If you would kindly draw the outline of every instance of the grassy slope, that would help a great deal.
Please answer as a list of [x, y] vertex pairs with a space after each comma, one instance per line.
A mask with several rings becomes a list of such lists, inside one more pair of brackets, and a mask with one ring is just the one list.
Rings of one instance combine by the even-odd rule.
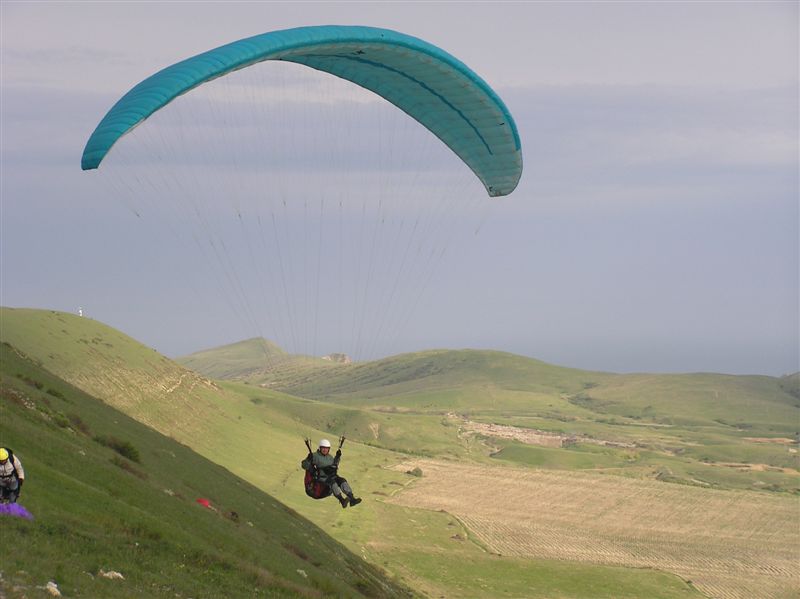
[[44, 367], [70, 383], [122, 410], [143, 423], [190, 435], [199, 433], [203, 427], [202, 420], [209, 418], [210, 399], [219, 396], [220, 391], [216, 384], [192, 371], [178, 365], [120, 332], [94, 320], [60, 312], [23, 309], [0, 308], [0, 335], [25, 354], [34, 357]]
[[[411, 510], [382, 502], [383, 498], [413, 481], [415, 477], [385, 468], [404, 460], [406, 456], [366, 445], [357, 440], [403, 445], [412, 453], [440, 450], [462, 457], [474, 449], [476, 458], [486, 453], [470, 439], [458, 439], [457, 428], [439, 415], [414, 415], [357, 410], [290, 397], [271, 390], [245, 385], [208, 386], [202, 380], [167, 393], [161, 380], [126, 364], [123, 360], [98, 359], [91, 349], [91, 338], [116, 339], [108, 351], [140, 354], [130, 364], [141, 364], [153, 352], [131, 340], [123, 347], [122, 337], [98, 323], [64, 314], [30, 310], [3, 311], [0, 336], [13, 343], [29, 343], [31, 353], [66, 378], [76, 362], [83, 362], [81, 384], [101, 391], [101, 397], [110, 404], [121, 398], [106, 381], [110, 377], [119, 382], [145, 381], [138, 401], [125, 401], [122, 407], [142, 419], [158, 414], [152, 425], [276, 497], [322, 527], [369, 562], [386, 568], [418, 590], [437, 595], [476, 597], [518, 597], [523, 594], [556, 597], [678, 597], [693, 592], [675, 576], [646, 570], [630, 570], [587, 564], [571, 564], [534, 560], [505, 559], [486, 553], [481, 546], [453, 537], [453, 521], [445, 514]], [[301, 436], [329, 435], [343, 431], [348, 432], [343, 471], [366, 501], [356, 509], [342, 510], [331, 500], [313, 502], [303, 495], [298, 461], [303, 455]], [[165, 377], [189, 380], [184, 370], [175, 366]], [[502, 585], [492, 588], [499, 569], [503, 572]], [[447, 576], [443, 574], [461, 572], [461, 577]], [[31, 335], [43, 341], [30, 342]], [[90, 344], [78, 341], [89, 337]]]
[[[227, 596], [369, 596], [404, 595], [405, 591], [297, 513], [226, 470], [59, 379], [4, 343], [0, 348], [0, 407], [3, 444], [12, 447], [24, 462], [27, 478], [21, 502], [37, 517], [32, 522], [4, 517], [3, 544], [15, 551], [4, 551], [0, 563], [0, 595], [11, 597], [23, 597], [53, 579], [67, 596], [218, 597], [222, 588]], [[117, 438], [138, 452], [139, 460], [130, 460], [92, 438], [97, 436]], [[98, 576], [100, 569], [121, 571], [126, 580], [112, 581]], [[209, 498], [218, 511], [207, 510], [193, 501], [198, 497]]]
[[658, 422], [701, 424], [711, 421], [732, 427], [754, 428], [761, 429], [773, 427], [771, 431], [790, 434], [797, 431], [792, 418], [796, 416], [800, 400], [787, 392], [779, 378], [764, 376], [734, 376], [730, 375], [698, 373], [678, 375], [628, 375], [620, 377], [588, 391], [589, 403], [593, 401], [599, 405], [593, 408], [602, 413], [630, 416], [634, 418], [646, 418]]

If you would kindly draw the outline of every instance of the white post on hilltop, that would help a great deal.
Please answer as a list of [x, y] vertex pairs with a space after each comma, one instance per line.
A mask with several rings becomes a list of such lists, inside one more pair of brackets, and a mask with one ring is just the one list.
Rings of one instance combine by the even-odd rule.
[[83, 317], [83, 312], [82, 307], [79, 307], [78, 310], [78, 315], [81, 317]]

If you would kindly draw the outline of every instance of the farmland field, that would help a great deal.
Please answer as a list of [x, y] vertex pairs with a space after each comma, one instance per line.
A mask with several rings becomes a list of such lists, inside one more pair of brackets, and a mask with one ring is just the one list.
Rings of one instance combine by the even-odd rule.
[[396, 466], [399, 471], [420, 468], [424, 475], [389, 500], [400, 505], [447, 511], [459, 519], [488, 550], [504, 555], [656, 569], [677, 574], [711, 597], [726, 599], [797, 597], [800, 592], [800, 541], [796, 532], [800, 523], [800, 501], [797, 497], [738, 490], [717, 490], [592, 473], [536, 470], [457, 463], [433, 460], [416, 460]]

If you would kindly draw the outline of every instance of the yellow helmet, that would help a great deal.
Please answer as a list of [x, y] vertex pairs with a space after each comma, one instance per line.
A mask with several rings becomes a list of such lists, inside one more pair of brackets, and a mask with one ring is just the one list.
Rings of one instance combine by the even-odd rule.
[[9, 453], [7, 449], [5, 448], [0, 448], [0, 461], [4, 461], [8, 459], [9, 457]]

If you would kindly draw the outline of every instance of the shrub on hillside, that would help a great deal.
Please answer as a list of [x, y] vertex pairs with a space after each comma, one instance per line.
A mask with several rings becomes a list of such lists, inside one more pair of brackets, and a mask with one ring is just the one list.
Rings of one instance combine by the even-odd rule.
[[98, 435], [93, 438], [93, 440], [103, 445], [112, 449], [122, 456], [127, 458], [132, 461], [140, 463], [140, 455], [137, 448], [128, 441], [121, 440], [112, 436], [106, 436]]
[[114, 465], [126, 471], [143, 480], [147, 479], [147, 474], [136, 468], [126, 461], [114, 456], [111, 461]]
[[59, 390], [58, 389], [48, 388], [46, 392], [48, 394], [54, 397], [64, 400], [66, 400], [66, 398], [63, 393]]
[[80, 416], [74, 413], [72, 413], [67, 415], [70, 422], [75, 429], [90, 437], [91, 433], [89, 426], [82, 420]]
[[25, 375], [17, 374], [16, 376], [29, 385], [37, 389], [41, 390], [44, 385], [39, 381], [33, 379]]
[[51, 414], [52, 421], [58, 426], [62, 428], [70, 428], [70, 422], [66, 416], [59, 412], [55, 412]]

